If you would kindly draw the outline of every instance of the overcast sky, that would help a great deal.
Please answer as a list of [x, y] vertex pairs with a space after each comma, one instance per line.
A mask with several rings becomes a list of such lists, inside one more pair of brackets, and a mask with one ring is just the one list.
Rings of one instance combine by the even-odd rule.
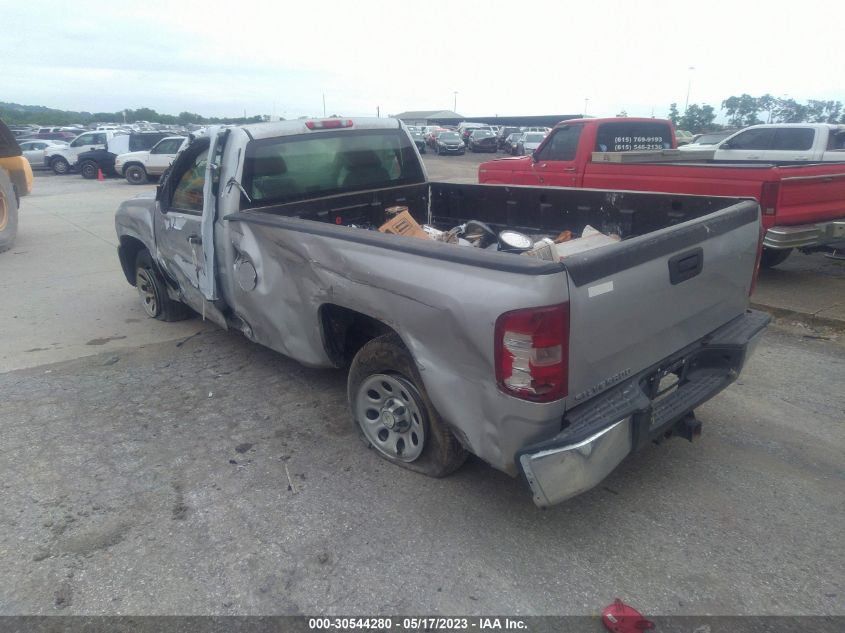
[[322, 97], [325, 93], [327, 114], [374, 115], [421, 109], [452, 109], [457, 90], [457, 111], [464, 115], [583, 113], [586, 102], [588, 115], [611, 116], [624, 109], [630, 115], [665, 116], [672, 101], [682, 109], [691, 79], [690, 103], [709, 103], [718, 108], [723, 98], [743, 93], [845, 101], [845, 58], [843, 54], [842, 17], [835, 2], [768, 3], [704, 1], [647, 2], [643, 0], [578, 2], [544, 1], [473, 2], [428, 0], [280, 2], [189, 0], [35, 2], [0, 0], [0, 100], [74, 110], [107, 111], [146, 106], [171, 115], [185, 110], [215, 117], [274, 113], [285, 118], [322, 114]]

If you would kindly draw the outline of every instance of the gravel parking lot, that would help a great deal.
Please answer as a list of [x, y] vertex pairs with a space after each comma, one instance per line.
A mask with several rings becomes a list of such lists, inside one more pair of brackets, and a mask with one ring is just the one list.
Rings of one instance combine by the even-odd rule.
[[[650, 614], [845, 614], [844, 553], [845, 349], [838, 338], [799, 328], [771, 328], [740, 381], [699, 410], [705, 433], [695, 444], [676, 439], [634, 455], [597, 489], [547, 511], [536, 510], [525, 485], [473, 459], [450, 479], [432, 480], [389, 465], [356, 440], [347, 410], [344, 372], [312, 370], [198, 319], [169, 324], [146, 319], [120, 271], [112, 215], [120, 200], [153, 187], [38, 173], [33, 195], [24, 202], [17, 246], [0, 258], [0, 317], [5, 335], [0, 354], [0, 490], [0, 614], [579, 614], [594, 614], [618, 596]], [[474, 182], [478, 163], [491, 156], [440, 157], [425, 155], [430, 178]]]

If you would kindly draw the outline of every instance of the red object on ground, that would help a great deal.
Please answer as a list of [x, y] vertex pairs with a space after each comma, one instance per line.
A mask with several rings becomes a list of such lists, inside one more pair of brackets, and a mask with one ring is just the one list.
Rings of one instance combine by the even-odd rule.
[[98, 168], [97, 180], [99, 181], [103, 181], [105, 180], [104, 175], [102, 169]]
[[602, 622], [608, 630], [614, 633], [638, 633], [642, 631], [655, 629], [654, 623], [646, 618], [631, 606], [624, 604], [618, 597], [613, 603], [602, 611]]

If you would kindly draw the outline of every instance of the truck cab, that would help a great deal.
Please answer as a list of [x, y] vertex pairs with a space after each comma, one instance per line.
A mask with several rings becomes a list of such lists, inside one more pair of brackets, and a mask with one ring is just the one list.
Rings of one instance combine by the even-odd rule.
[[757, 161], [770, 163], [789, 162], [838, 162], [845, 161], [845, 125], [817, 124], [771, 124], [753, 126], [737, 132], [720, 143], [715, 150], [714, 159], [728, 161]]
[[44, 154], [45, 166], [49, 167], [58, 175], [69, 173], [75, 166], [78, 161], [78, 156], [83, 152], [105, 149], [108, 141], [121, 133], [113, 130], [95, 131], [82, 133], [72, 140], [67, 147], [57, 148], [48, 148]]

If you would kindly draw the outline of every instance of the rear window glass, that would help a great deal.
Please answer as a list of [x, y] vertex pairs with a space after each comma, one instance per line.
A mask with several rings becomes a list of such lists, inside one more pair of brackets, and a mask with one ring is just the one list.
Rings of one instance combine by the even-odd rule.
[[672, 147], [672, 134], [668, 125], [656, 122], [629, 122], [622, 121], [605, 123], [600, 126], [597, 133], [595, 151], [604, 152], [619, 152], [668, 149]]
[[406, 134], [398, 130], [364, 130], [325, 132], [253, 141], [248, 144], [245, 159], [243, 185], [252, 201], [247, 207], [257, 207], [308, 199], [348, 192], [389, 187], [424, 182], [423, 173], [414, 148]]
[[542, 141], [545, 137], [545, 135], [541, 133], [527, 133], [524, 137], [524, 142], [533, 143], [538, 143]]
[[832, 131], [829, 138], [827, 150], [845, 150], [845, 130], [841, 130], [839, 131]]
[[812, 148], [815, 132], [813, 128], [780, 128], [775, 130], [774, 138], [772, 144], [772, 149], [777, 150], [781, 150], [804, 151]]

